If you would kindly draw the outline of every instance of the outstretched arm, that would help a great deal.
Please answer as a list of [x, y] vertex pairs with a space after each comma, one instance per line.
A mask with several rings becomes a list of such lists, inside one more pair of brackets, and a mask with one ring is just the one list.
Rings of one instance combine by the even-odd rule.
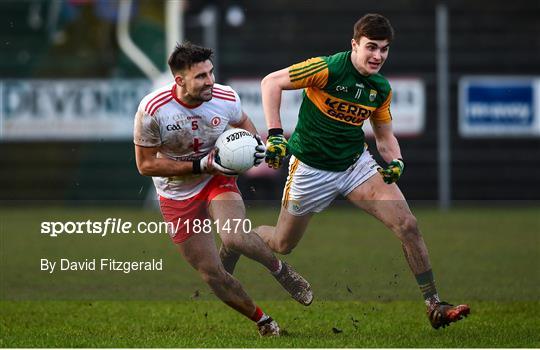
[[290, 81], [288, 68], [271, 73], [261, 81], [261, 88], [263, 109], [268, 129], [268, 137], [266, 147], [266, 155], [265, 160], [269, 167], [276, 169], [282, 166], [283, 160], [287, 154], [287, 141], [283, 135], [283, 131], [280, 116], [281, 95], [283, 90], [289, 90], [295, 88]]
[[280, 117], [280, 111], [282, 91], [296, 89], [290, 81], [288, 68], [284, 68], [268, 75], [261, 81], [261, 89], [263, 109], [268, 129], [282, 128]]
[[266, 161], [270, 167], [278, 169], [281, 165], [288, 152], [287, 141], [283, 134], [283, 130], [280, 118], [280, 110], [282, 91], [314, 87], [323, 89], [327, 82], [329, 73], [328, 65], [324, 59], [320, 57], [316, 57], [293, 65], [287, 68], [276, 71], [266, 76], [261, 83], [262, 102], [269, 136], [267, 142]]
[[377, 148], [378, 151], [384, 160], [389, 163], [394, 159], [402, 159], [399, 143], [393, 133], [392, 127], [392, 123], [390, 122], [388, 123], [372, 123], [372, 128], [375, 136]]
[[404, 164], [398, 142], [392, 131], [392, 125], [390, 121], [389, 123], [372, 123], [378, 150], [384, 160], [388, 163], [388, 167], [385, 169], [379, 168], [377, 169], [387, 184], [390, 184], [396, 182], [402, 174], [404, 169]]

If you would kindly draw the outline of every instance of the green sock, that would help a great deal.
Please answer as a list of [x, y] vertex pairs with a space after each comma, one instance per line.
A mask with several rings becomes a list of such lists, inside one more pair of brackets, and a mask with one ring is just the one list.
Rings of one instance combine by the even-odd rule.
[[429, 301], [433, 300], [438, 301], [438, 296], [434, 280], [433, 274], [431, 269], [427, 271], [416, 275], [415, 275], [417, 282], [425, 300]]

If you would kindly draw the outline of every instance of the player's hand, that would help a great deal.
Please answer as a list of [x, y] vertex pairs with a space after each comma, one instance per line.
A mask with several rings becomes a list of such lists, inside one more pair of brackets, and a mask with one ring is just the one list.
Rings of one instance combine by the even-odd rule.
[[254, 155], [255, 159], [254, 162], [254, 166], [256, 166], [260, 165], [265, 158], [266, 152], [266, 148], [260, 136], [258, 135], [254, 135], [254, 137], [257, 141], [258, 145], [255, 147], [255, 151], [256, 151]]
[[202, 173], [209, 173], [214, 175], [218, 174], [228, 176], [236, 176], [239, 174], [233, 170], [220, 165], [216, 158], [218, 159], [218, 149], [214, 148], [212, 151], [200, 160], [200, 168]]
[[270, 135], [267, 140], [266, 147], [266, 154], [265, 161], [269, 167], [276, 169], [280, 168], [282, 166], [284, 158], [286, 157], [288, 152], [287, 141], [283, 135], [281, 129], [281, 133], [271, 134], [273, 133], [269, 132]]
[[377, 170], [382, 176], [385, 183], [390, 184], [398, 181], [404, 170], [404, 163], [402, 159], [395, 159], [391, 161], [386, 169], [382, 169], [380, 166]]

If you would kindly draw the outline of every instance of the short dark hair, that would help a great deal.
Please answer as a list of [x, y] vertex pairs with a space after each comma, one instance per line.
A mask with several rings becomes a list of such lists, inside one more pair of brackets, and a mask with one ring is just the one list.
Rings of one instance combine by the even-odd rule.
[[363, 16], [356, 22], [354, 26], [354, 30], [353, 39], [358, 42], [362, 36], [366, 37], [372, 40], [388, 40], [389, 44], [393, 40], [394, 36], [394, 31], [392, 26], [389, 20], [385, 17], [379, 14], [374, 14], [370, 13]]
[[198, 46], [186, 41], [186, 42], [177, 45], [168, 60], [168, 64], [173, 74], [183, 70], [191, 68], [194, 64], [208, 60], [210, 60], [213, 54], [213, 50], [205, 47]]

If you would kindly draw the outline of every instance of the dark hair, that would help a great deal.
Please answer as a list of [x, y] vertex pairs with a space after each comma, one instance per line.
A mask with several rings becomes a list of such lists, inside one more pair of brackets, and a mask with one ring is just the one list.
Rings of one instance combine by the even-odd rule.
[[366, 37], [372, 40], [388, 40], [389, 44], [393, 40], [394, 36], [394, 31], [390, 22], [387, 18], [379, 14], [366, 14], [357, 21], [354, 26], [354, 30], [353, 39], [358, 42], [362, 36]]
[[170, 56], [168, 60], [168, 64], [170, 68], [172, 73], [174, 74], [185, 69], [188, 69], [196, 63], [203, 62], [210, 59], [213, 54], [213, 50], [211, 49], [195, 45], [189, 42], [185, 42], [182, 44], [177, 44], [174, 50]]

